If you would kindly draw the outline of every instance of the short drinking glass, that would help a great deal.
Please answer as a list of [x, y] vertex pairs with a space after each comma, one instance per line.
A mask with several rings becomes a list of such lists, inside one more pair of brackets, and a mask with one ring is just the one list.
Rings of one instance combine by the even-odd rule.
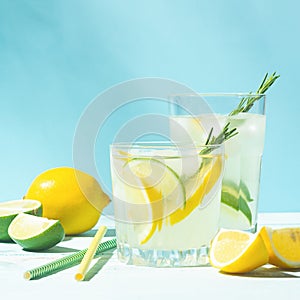
[[117, 250], [119, 259], [128, 264], [162, 267], [172, 267], [204, 265], [208, 263], [208, 252], [210, 243], [218, 230], [220, 203], [224, 158], [222, 145], [209, 146], [181, 145], [160, 142], [155, 143], [111, 144], [111, 171], [114, 209], [117, 241]]

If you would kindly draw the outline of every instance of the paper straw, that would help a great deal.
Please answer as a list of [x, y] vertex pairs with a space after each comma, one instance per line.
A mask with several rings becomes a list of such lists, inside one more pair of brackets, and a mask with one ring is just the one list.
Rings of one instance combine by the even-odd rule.
[[78, 281], [82, 281], [84, 278], [87, 270], [94, 256], [98, 246], [105, 233], [106, 233], [107, 227], [103, 226], [100, 226], [90, 245], [81, 262], [79, 268], [78, 272], [75, 275], [75, 279]]
[[[23, 277], [28, 280], [37, 279], [45, 277], [63, 270], [74, 266], [79, 264], [82, 260], [84, 256], [88, 249], [84, 249], [77, 252], [68, 256], [64, 257], [44, 265], [25, 272]], [[108, 241], [101, 243], [97, 248], [95, 255], [96, 256], [100, 254], [105, 251], [116, 248], [116, 238]]]

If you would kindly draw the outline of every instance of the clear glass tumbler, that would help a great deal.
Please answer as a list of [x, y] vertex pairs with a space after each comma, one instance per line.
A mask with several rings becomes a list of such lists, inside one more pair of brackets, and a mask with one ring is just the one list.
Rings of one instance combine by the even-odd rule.
[[[171, 101], [170, 108], [170, 134], [173, 140], [183, 142], [192, 142], [202, 144], [207, 138], [213, 127], [212, 136], [217, 136], [222, 133], [224, 128], [229, 122], [229, 129], [237, 128], [237, 134], [229, 139], [225, 143], [225, 167], [222, 185], [221, 203], [220, 226], [224, 228], [245, 230], [255, 232], [257, 227], [257, 218], [260, 184], [261, 164], [264, 145], [266, 121], [265, 112], [265, 95], [259, 94], [208, 94], [174, 95], [170, 97]], [[185, 134], [177, 128], [181, 126], [184, 130]]]
[[208, 253], [210, 242], [217, 232], [219, 219], [221, 190], [224, 160], [223, 147], [219, 145], [211, 147], [207, 146], [182, 145], [160, 142], [156, 143], [111, 144], [111, 170], [118, 257], [123, 262], [129, 264], [160, 267], [172, 267], [204, 265], [208, 264]]

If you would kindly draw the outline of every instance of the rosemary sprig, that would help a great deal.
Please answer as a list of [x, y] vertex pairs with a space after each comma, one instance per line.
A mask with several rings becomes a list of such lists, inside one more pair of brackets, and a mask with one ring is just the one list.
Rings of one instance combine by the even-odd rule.
[[210, 153], [214, 148], [216, 148], [225, 141], [238, 134], [237, 129], [238, 128], [234, 128], [229, 130], [230, 122], [228, 122], [224, 127], [221, 133], [217, 136], [212, 136], [213, 131], [213, 127], [212, 127], [206, 140], [205, 145], [209, 145], [211, 146], [216, 145], [216, 147], [205, 147], [200, 153], [201, 155]]
[[[230, 116], [235, 115], [242, 112], [247, 112], [253, 107], [254, 103], [262, 97], [262, 93], [263, 95], [273, 84], [280, 76], [281, 75], [276, 75], [276, 71], [268, 77], [268, 73], [267, 72], [261, 84], [256, 93], [256, 94], [260, 94], [256, 96], [243, 97], [237, 107], [237, 108], [232, 111], [229, 115]], [[252, 93], [251, 91], [250, 94]]]
[[[268, 73], [267, 72], [261, 84], [256, 93], [256, 94], [260, 94], [255, 96], [243, 97], [238, 105], [236, 109], [234, 109], [230, 114], [229, 112], [229, 116], [235, 115], [242, 112], [246, 112], [250, 110], [256, 101], [260, 99], [262, 96], [273, 84], [281, 75], [276, 75], [276, 71], [268, 77]], [[214, 149], [218, 147], [217, 145], [221, 144], [227, 140], [238, 134], [237, 128], [232, 128], [234, 129], [229, 130], [230, 122], [228, 122], [224, 127], [221, 133], [216, 137], [212, 136], [213, 130], [213, 126], [211, 129], [207, 138], [205, 145], [209, 146], [216, 145], [216, 147], [205, 147], [199, 154], [208, 154]]]

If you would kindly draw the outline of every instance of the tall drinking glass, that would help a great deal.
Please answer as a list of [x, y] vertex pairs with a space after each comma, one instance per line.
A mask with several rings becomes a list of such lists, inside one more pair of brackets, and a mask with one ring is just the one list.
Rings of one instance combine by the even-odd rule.
[[178, 145], [160, 142], [156, 143], [113, 144], [111, 148], [111, 172], [117, 243], [117, 250], [119, 259], [128, 264], [163, 267], [204, 265], [208, 263], [208, 253], [210, 242], [217, 232], [219, 219], [221, 190], [224, 158], [222, 146], [205, 147], [190, 145]]
[[[174, 95], [171, 98], [170, 113], [170, 127], [171, 135], [173, 139], [184, 143], [187, 136], [197, 144], [206, 141], [211, 130], [213, 127], [212, 136], [217, 136], [222, 133], [224, 126], [229, 123], [229, 130], [237, 127], [237, 134], [229, 139], [225, 143], [225, 167], [222, 185], [221, 200], [220, 226], [224, 228], [245, 230], [255, 232], [257, 225], [257, 220], [258, 204], [260, 185], [261, 165], [264, 143], [266, 121], [265, 112], [265, 95], [259, 94], [208, 94]], [[247, 112], [241, 112], [241, 103], [246, 103], [250, 100], [255, 100]], [[189, 135], [182, 135], [178, 129], [178, 125], [182, 126]]]

